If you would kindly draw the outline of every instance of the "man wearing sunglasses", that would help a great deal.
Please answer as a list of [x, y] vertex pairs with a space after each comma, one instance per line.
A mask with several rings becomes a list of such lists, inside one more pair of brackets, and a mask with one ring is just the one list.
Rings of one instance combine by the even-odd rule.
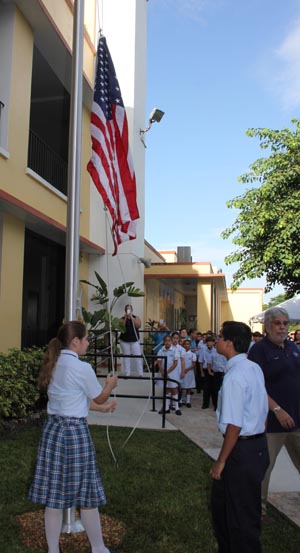
[[270, 477], [278, 454], [284, 445], [290, 457], [298, 472], [300, 471], [300, 354], [294, 343], [288, 339], [289, 316], [285, 309], [278, 307], [272, 307], [265, 312], [264, 323], [266, 335], [261, 341], [253, 345], [248, 354], [248, 358], [260, 365], [265, 377], [265, 384], [268, 395], [269, 407], [266, 430], [270, 460], [270, 464], [265, 476], [262, 486], [262, 513], [266, 514], [266, 503]]

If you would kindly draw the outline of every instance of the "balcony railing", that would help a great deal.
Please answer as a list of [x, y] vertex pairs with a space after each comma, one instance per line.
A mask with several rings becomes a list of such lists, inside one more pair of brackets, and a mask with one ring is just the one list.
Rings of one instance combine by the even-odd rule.
[[30, 129], [29, 134], [28, 161], [28, 167], [61, 192], [67, 195], [67, 175], [68, 165], [52, 148]]

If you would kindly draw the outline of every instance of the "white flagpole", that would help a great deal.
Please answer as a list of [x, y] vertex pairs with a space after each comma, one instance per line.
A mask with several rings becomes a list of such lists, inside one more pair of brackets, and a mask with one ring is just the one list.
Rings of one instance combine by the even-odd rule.
[[[72, 62], [71, 100], [70, 115], [69, 151], [68, 164], [68, 186], [66, 246], [65, 307], [65, 322], [76, 319], [76, 308], [78, 292], [79, 239], [80, 225], [80, 195], [81, 173], [82, 128], [82, 98], [83, 76], [83, 47], [84, 25], [84, 0], [74, 0], [73, 35]], [[62, 532], [73, 533], [85, 530], [79, 520], [75, 521], [75, 506], [64, 510]]]
[[73, 42], [72, 69], [70, 123], [68, 168], [68, 191], [67, 214], [66, 251], [65, 305], [65, 321], [73, 320], [76, 316], [76, 306], [78, 286], [79, 242], [80, 212], [80, 202], [82, 131], [82, 87], [83, 65], [83, 45], [84, 23], [84, 0], [74, 0]]

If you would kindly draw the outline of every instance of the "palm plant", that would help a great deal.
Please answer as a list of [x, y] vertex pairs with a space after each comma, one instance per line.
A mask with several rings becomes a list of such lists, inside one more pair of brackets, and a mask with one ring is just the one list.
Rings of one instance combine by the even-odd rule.
[[84, 308], [82, 308], [83, 317], [88, 329], [97, 339], [101, 338], [102, 343], [106, 334], [111, 331], [115, 333], [119, 331], [125, 331], [125, 327], [121, 323], [119, 318], [113, 315], [113, 310], [118, 300], [126, 293], [129, 297], [140, 297], [144, 296], [144, 292], [134, 286], [134, 282], [126, 282], [117, 287], [113, 291], [113, 299], [109, 303], [109, 298], [108, 287], [106, 283], [99, 274], [99, 273], [95, 271], [95, 276], [97, 280], [96, 284], [90, 282], [86, 280], [82, 280], [79, 282], [86, 284], [94, 289], [94, 293], [91, 298], [92, 301], [101, 306], [101, 309], [96, 310], [93, 312], [88, 311]]

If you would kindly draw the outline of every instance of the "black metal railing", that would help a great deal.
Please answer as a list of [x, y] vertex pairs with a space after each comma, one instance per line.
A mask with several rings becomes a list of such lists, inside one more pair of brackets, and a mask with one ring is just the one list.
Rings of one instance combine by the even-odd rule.
[[31, 129], [30, 129], [29, 134], [28, 157], [28, 167], [44, 179], [53, 186], [63, 193], [67, 195], [67, 180], [68, 166], [67, 162], [60, 157], [56, 152]]
[[[91, 359], [96, 375], [100, 378], [106, 378], [106, 374], [113, 371], [117, 372], [117, 366], [118, 360], [125, 357], [130, 359], [141, 358], [146, 362], [148, 372], [148, 376], [151, 380], [151, 395], [146, 395], [116, 394], [115, 397], [133, 399], [148, 399], [152, 400], [152, 411], [156, 411], [156, 400], [162, 400], [162, 428], [165, 428], [166, 394], [167, 382], [175, 382], [179, 389], [178, 399], [180, 399], [181, 393], [181, 387], [180, 382], [169, 377], [167, 370], [167, 358], [158, 354], [149, 353], [145, 353], [141, 355], [124, 355], [116, 350], [118, 342], [118, 331], [112, 332], [115, 336], [115, 342], [111, 349], [110, 343], [104, 344], [102, 341], [104, 336], [98, 335], [94, 331], [90, 331], [90, 348], [84, 357]], [[121, 379], [140, 380], [140, 376], [127, 376], [123, 374], [117, 376]], [[163, 364], [163, 375], [161, 375], [155, 363], [159, 358]], [[155, 386], [159, 380], [163, 382], [162, 396], [158, 391]], [[147, 330], [141, 332], [151, 333]], [[100, 370], [105, 368], [104, 373]], [[144, 345], [149, 346], [146, 342]], [[109, 337], [109, 332], [106, 337]]]

